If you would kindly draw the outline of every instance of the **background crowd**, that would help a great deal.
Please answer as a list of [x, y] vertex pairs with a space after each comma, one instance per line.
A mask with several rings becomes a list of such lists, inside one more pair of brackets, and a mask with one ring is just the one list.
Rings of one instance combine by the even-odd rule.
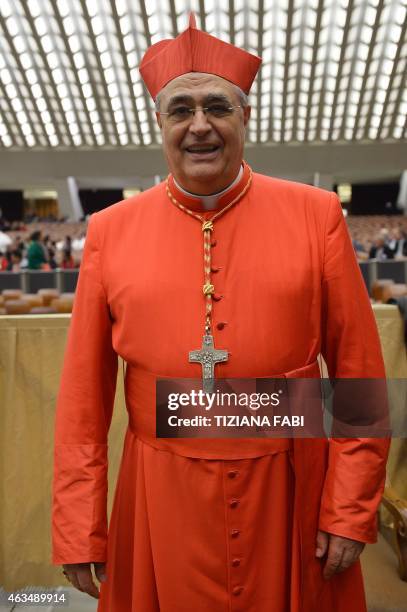
[[26, 223], [16, 222], [8, 227], [0, 227], [0, 271], [12, 271], [17, 272], [23, 269], [37, 270], [72, 269], [79, 267], [86, 233], [86, 222], [72, 223], [60, 223], [38, 222]]
[[347, 217], [347, 221], [356, 255], [359, 261], [378, 260], [378, 261], [395, 260], [399, 260], [407, 257], [407, 216], [400, 215], [394, 216], [372, 215], [364, 216], [360, 215]]
[[[86, 232], [86, 221], [74, 223], [67, 222], [31, 221], [7, 223], [0, 220], [0, 271], [18, 271], [22, 269], [43, 270], [79, 268]], [[356, 255], [359, 261], [377, 260], [381, 261], [407, 259], [407, 216], [396, 216], [372, 215], [370, 216], [350, 216], [346, 217]]]

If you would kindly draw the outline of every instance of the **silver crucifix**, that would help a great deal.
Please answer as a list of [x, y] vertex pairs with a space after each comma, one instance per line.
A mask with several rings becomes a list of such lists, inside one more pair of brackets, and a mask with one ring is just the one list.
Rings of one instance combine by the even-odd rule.
[[194, 363], [200, 363], [202, 366], [203, 390], [206, 391], [212, 391], [214, 380], [214, 368], [216, 363], [225, 362], [228, 360], [228, 351], [221, 349], [215, 349], [214, 346], [213, 336], [210, 334], [204, 334], [201, 349], [194, 350], [189, 352], [189, 362]]

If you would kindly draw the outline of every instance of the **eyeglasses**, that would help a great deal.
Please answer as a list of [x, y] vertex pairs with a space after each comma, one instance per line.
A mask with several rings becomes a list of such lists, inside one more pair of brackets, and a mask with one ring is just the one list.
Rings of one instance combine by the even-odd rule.
[[168, 112], [160, 112], [160, 115], [167, 116], [169, 121], [176, 123], [191, 122], [197, 111], [202, 111], [207, 119], [217, 119], [229, 117], [237, 108], [242, 108], [242, 105], [232, 106], [220, 103], [215, 103], [205, 107], [189, 107], [184, 105], [176, 106]]

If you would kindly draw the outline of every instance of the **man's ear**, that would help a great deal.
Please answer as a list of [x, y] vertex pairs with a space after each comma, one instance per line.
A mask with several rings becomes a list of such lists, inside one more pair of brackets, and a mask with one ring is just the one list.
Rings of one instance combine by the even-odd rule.
[[248, 105], [243, 108], [244, 122], [244, 126], [246, 127], [250, 118], [251, 112], [251, 106]]
[[157, 111], [155, 112], [157, 123], [160, 129], [162, 128], [162, 123], [160, 113]]

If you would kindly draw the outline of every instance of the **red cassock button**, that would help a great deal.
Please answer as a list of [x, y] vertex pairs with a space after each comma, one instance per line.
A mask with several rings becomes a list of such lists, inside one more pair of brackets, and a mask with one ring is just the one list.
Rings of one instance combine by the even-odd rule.
[[240, 564], [240, 559], [238, 558], [236, 558], [232, 560], [232, 566], [234, 567], [238, 567]]
[[232, 591], [233, 595], [237, 596], [240, 595], [243, 590], [243, 587], [241, 586], [235, 586]]
[[212, 248], [216, 246], [217, 245], [217, 241], [215, 240], [214, 239], [211, 243], [211, 246]]
[[236, 508], [239, 504], [239, 500], [237, 499], [234, 499], [230, 500], [229, 504], [231, 508]]
[[240, 534], [240, 530], [236, 529], [233, 529], [231, 532], [231, 537], [233, 538], [237, 538]]
[[230, 479], [231, 479], [235, 478], [238, 474], [239, 472], [236, 470], [229, 470], [227, 474]]

